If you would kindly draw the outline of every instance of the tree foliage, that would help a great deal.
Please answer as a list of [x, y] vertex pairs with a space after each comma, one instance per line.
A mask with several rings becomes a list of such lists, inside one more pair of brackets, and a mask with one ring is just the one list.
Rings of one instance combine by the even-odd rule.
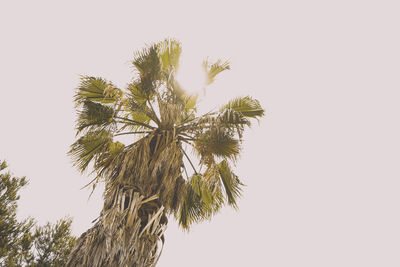
[[71, 236], [70, 225], [71, 227], [71, 219], [65, 219], [59, 220], [55, 225], [48, 223], [44, 226], [37, 226], [32, 217], [18, 222], [16, 214], [18, 205], [19, 195], [19, 190], [27, 185], [27, 179], [24, 177], [20, 178], [12, 176], [10, 172], [6, 171], [7, 165], [5, 161], [0, 162], [0, 266], [15, 267], [19, 266], [44, 267], [53, 267], [64, 266], [67, 257], [73, 245], [75, 238]]

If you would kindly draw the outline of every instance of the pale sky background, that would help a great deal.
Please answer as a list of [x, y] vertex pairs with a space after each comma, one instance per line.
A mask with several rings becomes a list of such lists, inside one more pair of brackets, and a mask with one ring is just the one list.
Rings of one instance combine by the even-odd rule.
[[330, 266], [400, 266], [399, 164], [400, 160], [400, 80], [400, 2], [383, 0], [307, 1], [292, 0], [252, 1], [33, 1], [1, 0], [0, 5], [0, 128], [0, 158], [7, 159], [15, 175], [28, 177], [31, 183], [22, 193], [19, 216], [33, 216], [41, 224], [69, 215], [73, 218], [73, 231], [77, 236], [90, 227], [102, 207], [101, 190], [96, 191], [88, 202], [89, 190], [79, 190], [90, 178], [75, 171], [66, 153], [74, 138], [75, 115], [72, 99], [80, 74], [106, 77], [123, 88], [132, 78], [130, 63], [134, 51], [149, 43], [173, 36], [183, 44], [183, 68], [188, 70], [183, 79], [187, 85], [196, 84], [196, 65], [205, 57], [230, 59], [233, 70], [220, 75], [214, 86], [208, 90], [204, 106], [213, 107], [236, 96], [251, 95], [260, 100], [268, 115], [247, 134], [242, 157], [235, 170], [247, 185], [237, 213], [228, 207], [210, 222], [195, 226], [189, 234], [180, 231], [171, 218], [159, 267], [209, 266], [313, 267]]

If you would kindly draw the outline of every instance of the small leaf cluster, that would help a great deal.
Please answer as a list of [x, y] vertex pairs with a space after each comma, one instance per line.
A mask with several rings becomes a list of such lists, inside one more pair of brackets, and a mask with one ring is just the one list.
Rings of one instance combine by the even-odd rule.
[[44, 226], [37, 226], [33, 219], [29, 218], [18, 222], [16, 214], [18, 205], [19, 195], [19, 190], [26, 186], [28, 182], [25, 177], [15, 177], [8, 171], [6, 171], [7, 165], [6, 161], [1, 161], [0, 164], [0, 266], [13, 267], [25, 266], [36, 267], [53, 267], [64, 266], [68, 255], [73, 245], [75, 238], [71, 236], [71, 219], [64, 219], [60, 220], [54, 225], [49, 223]]

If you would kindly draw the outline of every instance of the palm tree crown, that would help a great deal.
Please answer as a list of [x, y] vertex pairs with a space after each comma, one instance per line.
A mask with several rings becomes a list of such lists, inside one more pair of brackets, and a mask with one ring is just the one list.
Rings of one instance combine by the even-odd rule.
[[[212, 111], [201, 115], [197, 114], [198, 97], [185, 92], [176, 79], [181, 51], [181, 44], [175, 40], [167, 39], [159, 43], [151, 45], [136, 53], [132, 62], [137, 74], [124, 90], [119, 89], [112, 83], [102, 78], [83, 76], [74, 98], [78, 115], [77, 124], [77, 141], [72, 144], [69, 153], [78, 169], [83, 172], [91, 167], [96, 176], [90, 184], [94, 186], [100, 181], [105, 181], [105, 208], [113, 206], [129, 189], [142, 195], [141, 208], [136, 215], [141, 216], [154, 207], [163, 207], [162, 211], [167, 214], [173, 214], [181, 226], [187, 230], [192, 223], [208, 219], [225, 204], [235, 207], [243, 185], [231, 168], [239, 156], [244, 128], [251, 126], [251, 119], [258, 119], [265, 114], [258, 101], [248, 96], [233, 99], [216, 111]], [[230, 68], [228, 63], [220, 60], [213, 63], [204, 60], [203, 65], [206, 75], [206, 85], [211, 84], [219, 73]], [[129, 209], [129, 203], [122, 202], [123, 210]], [[189, 155], [197, 156], [196, 165]], [[119, 136], [125, 136], [123, 143]], [[129, 219], [130, 211], [125, 219]]]

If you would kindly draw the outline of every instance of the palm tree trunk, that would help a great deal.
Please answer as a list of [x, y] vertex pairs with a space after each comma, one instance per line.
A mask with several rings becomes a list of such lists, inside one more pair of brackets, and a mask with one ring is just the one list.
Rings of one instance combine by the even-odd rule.
[[163, 245], [164, 239], [163, 235], [166, 229], [167, 223], [164, 207], [157, 203], [156, 197], [145, 198], [137, 192], [132, 189], [127, 189], [122, 186], [105, 195], [105, 203], [98, 222], [91, 228], [80, 236], [75, 245], [70, 255], [66, 266], [99, 267], [114, 266], [131, 267], [150, 267], [155, 266], [161, 253], [160, 244]]

